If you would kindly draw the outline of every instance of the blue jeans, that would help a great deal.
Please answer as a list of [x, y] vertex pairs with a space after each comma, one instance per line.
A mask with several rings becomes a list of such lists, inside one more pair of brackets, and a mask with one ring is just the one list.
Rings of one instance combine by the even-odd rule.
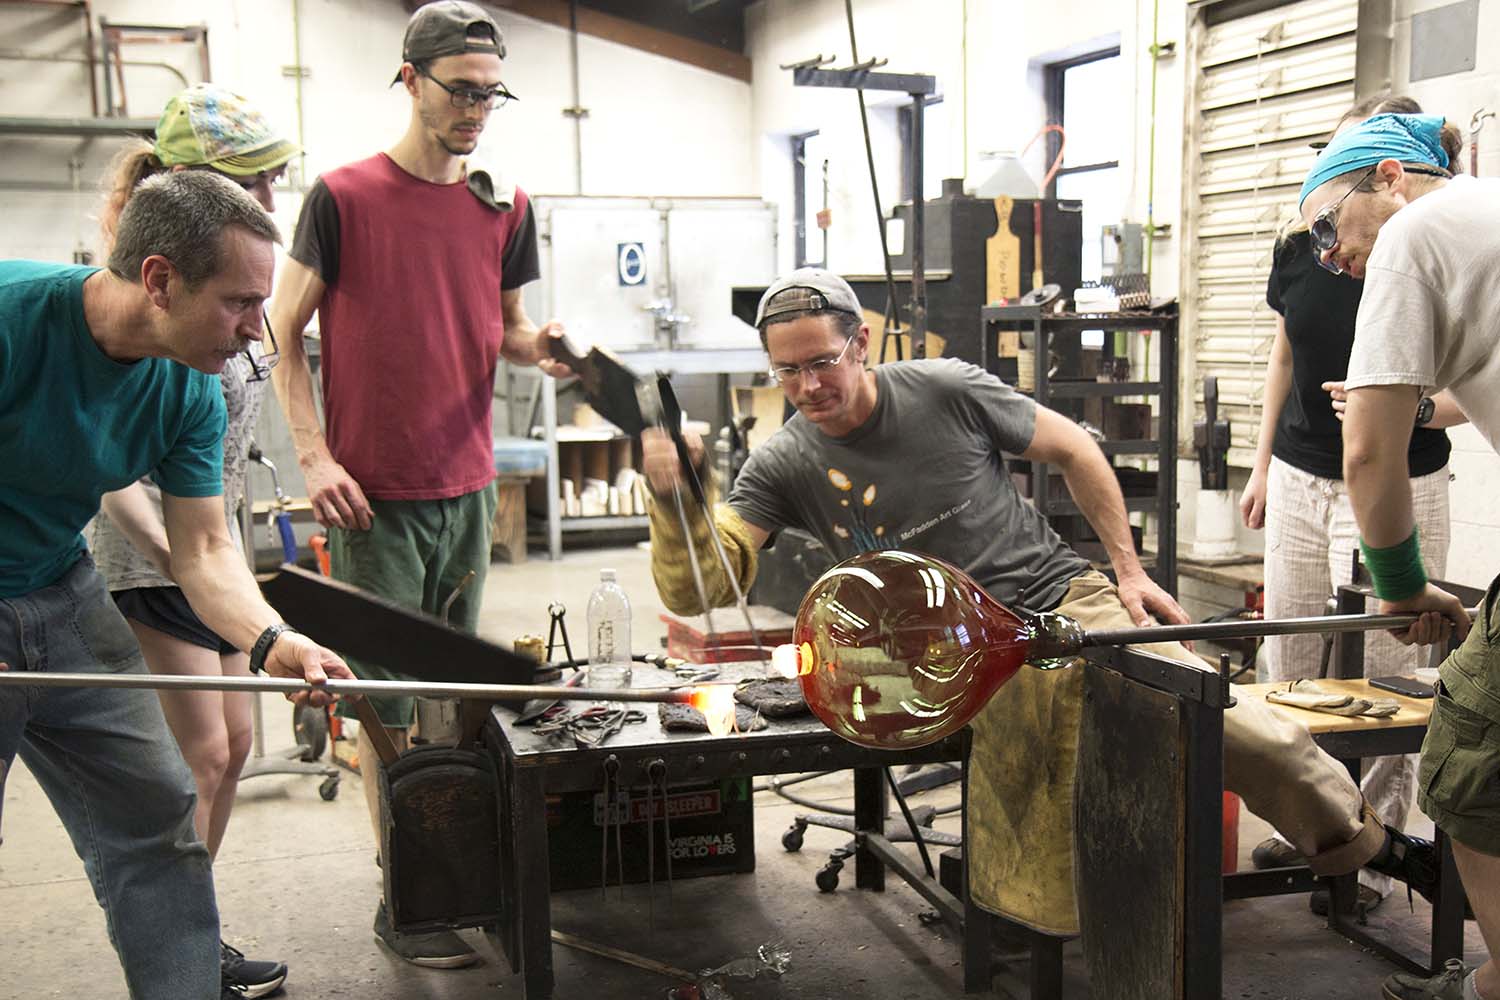
[[[147, 689], [0, 687], [0, 774], [8, 770], [17, 752], [40, 784], [69, 834], [100, 903], [133, 1000], [216, 1000], [220, 995], [219, 927], [209, 855], [194, 832], [195, 783], [167, 726], [156, 693]], [[87, 555], [55, 583], [17, 598], [0, 599], [0, 659], [13, 672], [146, 673], [134, 635], [116, 608]]]

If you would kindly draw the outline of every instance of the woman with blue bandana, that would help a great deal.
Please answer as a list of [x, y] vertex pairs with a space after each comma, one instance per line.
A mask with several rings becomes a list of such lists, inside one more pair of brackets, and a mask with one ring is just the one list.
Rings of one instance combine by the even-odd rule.
[[[1363, 282], [1326, 270], [1314, 256], [1308, 230], [1299, 220], [1278, 236], [1267, 281], [1266, 303], [1275, 313], [1276, 330], [1266, 367], [1258, 448], [1239, 506], [1246, 528], [1265, 531], [1264, 601], [1267, 618], [1305, 617], [1323, 613], [1330, 593], [1351, 581], [1352, 555], [1358, 551], [1358, 531], [1343, 479], [1342, 399]], [[1449, 534], [1449, 441], [1442, 429], [1465, 419], [1445, 393], [1420, 406], [1408, 453], [1408, 470], [1426, 554], [1426, 571], [1435, 578], [1445, 577]], [[1372, 758], [1361, 779], [1360, 786], [1375, 813], [1388, 825], [1404, 830], [1414, 795], [1417, 754]], [[1263, 681], [1285, 682], [1318, 677], [1324, 637], [1300, 635], [1266, 637]], [[1406, 675], [1431, 663], [1430, 650], [1405, 647], [1389, 634], [1373, 633], [1364, 638], [1365, 676]], [[1333, 130], [1334, 137], [1376, 114], [1422, 112], [1412, 98], [1382, 94], [1350, 107]], [[1277, 834], [1256, 846], [1251, 859], [1258, 869], [1304, 864], [1298, 851]], [[1380, 905], [1392, 888], [1390, 878], [1366, 869], [1360, 875], [1354, 913], [1362, 917]], [[1308, 896], [1313, 913], [1327, 916], [1330, 892], [1321, 888]]]
[[[1491, 955], [1500, 947], [1500, 652], [1500, 580], [1492, 584], [1472, 629], [1460, 601], [1427, 581], [1414, 522], [1406, 453], [1419, 400], [1434, 389], [1446, 389], [1493, 448], [1500, 450], [1500, 201], [1500, 179], [1453, 178], [1448, 168], [1459, 148], [1459, 131], [1436, 115], [1378, 115], [1335, 138], [1317, 159], [1301, 190], [1300, 212], [1322, 261], [1365, 281], [1346, 385], [1348, 398], [1344, 430], [1344, 475], [1361, 534], [1361, 547], [1382, 611], [1426, 611], [1402, 641], [1424, 643], [1444, 640], [1453, 629], [1466, 641], [1443, 665], [1418, 774], [1419, 804], [1451, 838], [1461, 876]], [[1500, 971], [1492, 960], [1472, 971], [1457, 963], [1431, 981], [1396, 973], [1383, 986], [1387, 1000], [1500, 1000]]]

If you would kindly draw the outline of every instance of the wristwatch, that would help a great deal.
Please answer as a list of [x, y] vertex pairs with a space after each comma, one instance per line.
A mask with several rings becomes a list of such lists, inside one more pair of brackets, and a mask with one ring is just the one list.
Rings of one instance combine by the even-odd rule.
[[268, 626], [260, 635], [249, 653], [249, 668], [252, 673], [262, 673], [265, 669], [265, 661], [275, 640], [284, 632], [295, 631], [292, 627], [284, 623], [279, 623]]
[[1415, 418], [1415, 426], [1423, 427], [1430, 423], [1435, 413], [1435, 403], [1433, 398], [1429, 396], [1423, 396], [1419, 401]]

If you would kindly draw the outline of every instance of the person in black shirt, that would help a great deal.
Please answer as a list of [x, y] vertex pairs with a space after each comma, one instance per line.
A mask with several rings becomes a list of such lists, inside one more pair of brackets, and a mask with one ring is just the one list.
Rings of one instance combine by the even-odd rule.
[[[1338, 586], [1350, 582], [1359, 533], [1343, 481], [1343, 383], [1353, 344], [1363, 282], [1325, 269], [1317, 262], [1306, 227], [1295, 227], [1277, 240], [1265, 301], [1277, 315], [1277, 328], [1267, 367], [1259, 441], [1254, 468], [1239, 505], [1246, 527], [1265, 530], [1265, 615], [1273, 618], [1317, 615]], [[1466, 420], [1445, 393], [1423, 403], [1409, 448], [1409, 472], [1429, 576], [1443, 576], [1449, 539], [1448, 474], [1449, 441], [1441, 428]], [[1365, 773], [1361, 788], [1381, 819], [1398, 830], [1404, 826], [1415, 786], [1415, 756], [1378, 757]], [[1317, 677], [1321, 664], [1322, 636], [1267, 637], [1266, 680], [1278, 681]], [[1429, 653], [1400, 643], [1382, 632], [1366, 637], [1365, 666], [1367, 677], [1407, 673], [1428, 663]], [[1421, 113], [1410, 98], [1384, 96], [1358, 104], [1342, 117], [1339, 128], [1379, 113]], [[1261, 868], [1301, 863], [1293, 847], [1273, 836], [1254, 849], [1253, 860]], [[1390, 887], [1390, 879], [1375, 872], [1362, 872], [1357, 903], [1365, 912], [1380, 904]], [[1310, 901], [1315, 912], [1326, 913], [1327, 891], [1321, 889]]]

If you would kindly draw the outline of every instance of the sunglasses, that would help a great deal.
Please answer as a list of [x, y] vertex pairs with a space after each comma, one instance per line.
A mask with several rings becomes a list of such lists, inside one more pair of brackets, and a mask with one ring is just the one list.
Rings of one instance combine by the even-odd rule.
[[279, 361], [279, 350], [267, 314], [263, 312], [263, 321], [265, 340], [269, 345], [269, 350], [263, 351], [257, 359], [247, 344], [244, 355], [252, 370], [245, 380], [248, 382], [258, 382], [268, 380], [271, 371]]
[[[1337, 216], [1345, 200], [1359, 189], [1375, 173], [1376, 167], [1372, 166], [1347, 192], [1331, 205], [1321, 210], [1312, 221], [1309, 227], [1310, 239], [1318, 265], [1333, 274], [1342, 275], [1345, 271], [1331, 258], [1331, 252], [1340, 244], [1337, 229]], [[1326, 260], [1324, 254], [1330, 254]]]

